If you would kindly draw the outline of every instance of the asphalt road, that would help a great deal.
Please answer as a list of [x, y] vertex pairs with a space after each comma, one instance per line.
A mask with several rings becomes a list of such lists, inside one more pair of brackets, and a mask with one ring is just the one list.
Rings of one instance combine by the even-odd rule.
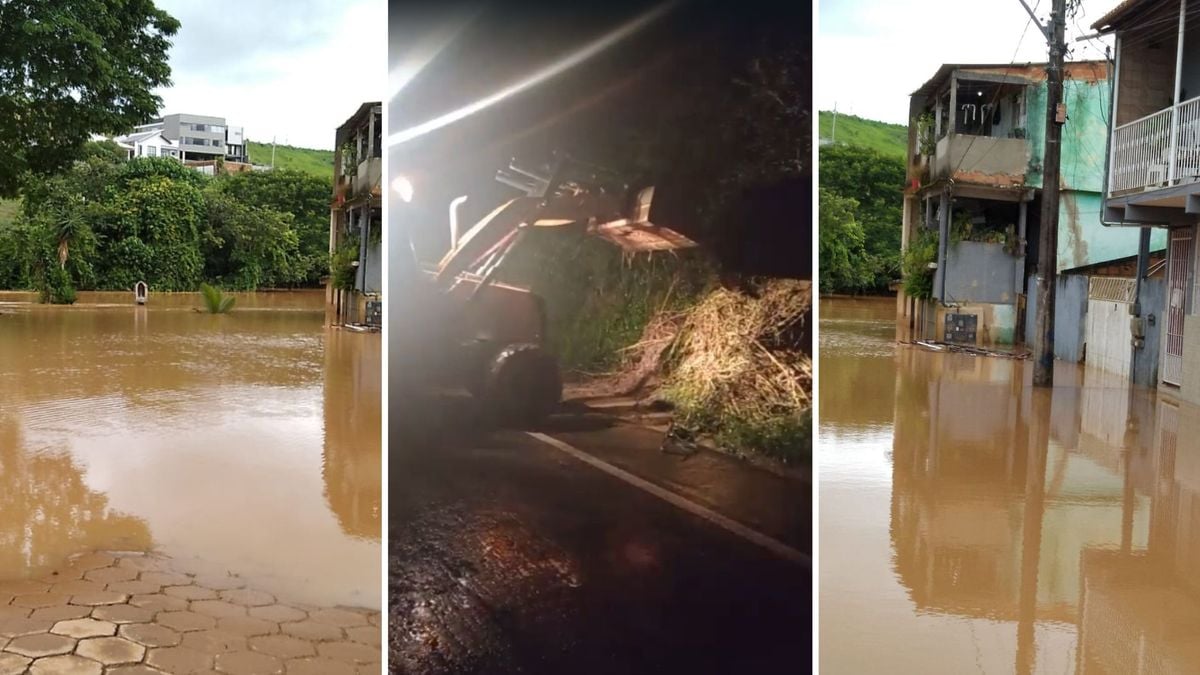
[[[811, 663], [811, 572], [805, 567], [518, 431], [474, 432], [471, 424], [454, 419], [434, 433], [411, 436], [393, 429], [389, 469], [390, 529], [390, 660], [394, 673], [806, 673]], [[547, 432], [577, 447], [629, 446], [637, 437], [593, 421]], [[393, 408], [393, 424], [402, 419]], [[638, 474], [636, 462], [625, 467]]]

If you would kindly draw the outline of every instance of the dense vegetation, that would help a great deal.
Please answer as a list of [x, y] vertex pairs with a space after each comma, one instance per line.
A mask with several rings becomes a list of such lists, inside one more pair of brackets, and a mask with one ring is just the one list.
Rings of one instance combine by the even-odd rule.
[[872, 149], [885, 156], [903, 159], [906, 153], [908, 131], [906, 126], [866, 119], [842, 113], [836, 114], [836, 139], [834, 135], [834, 113], [829, 111], [820, 111], [819, 116], [819, 129], [821, 141]]
[[75, 290], [125, 290], [141, 279], [157, 291], [193, 291], [204, 281], [233, 290], [316, 284], [328, 268], [327, 235], [329, 180], [291, 171], [241, 173], [210, 178], [167, 158], [140, 158], [125, 162], [114, 158], [103, 144], [91, 144], [82, 159], [57, 175], [28, 183], [19, 215], [9, 224], [0, 223], [0, 288], [39, 290], [45, 302], [73, 302]]
[[839, 144], [820, 148], [819, 239], [820, 290], [825, 293], [875, 293], [887, 291], [890, 284], [900, 278], [903, 190], [905, 171], [903, 159], [886, 155], [872, 148]]
[[[329, 150], [303, 148], [286, 145], [275, 145], [274, 168], [293, 170], [320, 177], [331, 177], [333, 169], [333, 152]], [[272, 153], [272, 143], [261, 143], [247, 140], [247, 154], [252, 163], [265, 166], [271, 165]]]

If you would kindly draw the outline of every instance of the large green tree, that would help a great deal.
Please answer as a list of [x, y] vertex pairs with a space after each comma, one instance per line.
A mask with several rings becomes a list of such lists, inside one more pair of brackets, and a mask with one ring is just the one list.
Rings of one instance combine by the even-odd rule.
[[122, 133], [156, 114], [161, 102], [153, 89], [171, 83], [167, 52], [180, 23], [147, 0], [10, 0], [0, 3], [0, 144], [5, 158], [0, 164], [0, 196], [16, 195], [26, 174], [47, 175], [65, 168], [81, 155], [90, 135]]
[[[852, 216], [863, 236], [861, 259], [854, 262], [860, 267], [872, 270], [873, 277], [864, 285], [856, 274], [854, 288], [837, 286], [829, 289], [839, 291], [884, 291], [889, 284], [900, 277], [900, 259], [903, 195], [905, 172], [903, 160], [885, 155], [873, 149], [849, 145], [832, 145], [820, 150], [820, 186], [822, 193], [853, 200]], [[858, 247], [857, 242], [846, 241], [844, 245], [850, 248]], [[820, 235], [822, 243], [827, 239], [823, 231]], [[822, 204], [822, 224], [825, 217], [825, 210]], [[822, 278], [827, 272], [822, 265]], [[821, 286], [828, 287], [824, 279]]]

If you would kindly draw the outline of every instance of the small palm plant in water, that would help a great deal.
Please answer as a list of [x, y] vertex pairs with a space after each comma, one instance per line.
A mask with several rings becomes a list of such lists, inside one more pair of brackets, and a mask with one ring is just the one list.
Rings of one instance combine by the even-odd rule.
[[221, 290], [203, 282], [200, 286], [200, 291], [204, 301], [206, 309], [209, 313], [216, 314], [221, 314], [229, 312], [234, 306], [236, 298], [231, 295], [224, 294]]

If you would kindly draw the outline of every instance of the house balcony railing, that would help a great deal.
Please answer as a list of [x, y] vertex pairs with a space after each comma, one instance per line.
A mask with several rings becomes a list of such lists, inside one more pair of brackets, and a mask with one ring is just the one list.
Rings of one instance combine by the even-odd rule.
[[1113, 132], [1109, 187], [1110, 195], [1116, 195], [1155, 190], [1200, 181], [1200, 96], [1117, 127]]

